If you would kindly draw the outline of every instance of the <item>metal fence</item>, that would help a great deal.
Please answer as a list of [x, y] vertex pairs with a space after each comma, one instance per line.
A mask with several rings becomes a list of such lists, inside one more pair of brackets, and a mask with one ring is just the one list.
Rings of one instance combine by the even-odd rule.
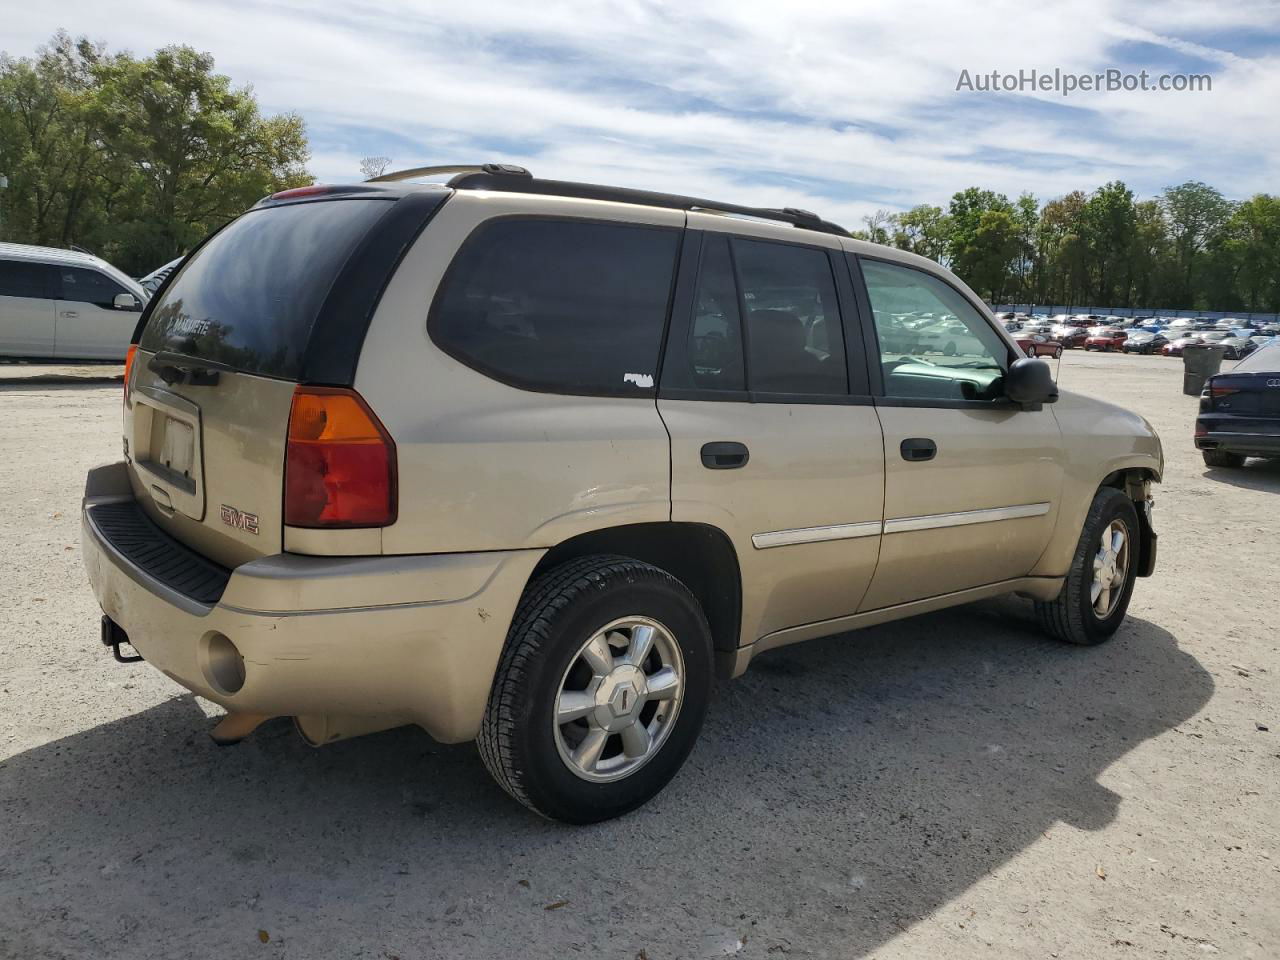
[[1038, 313], [1051, 315], [1062, 314], [1092, 314], [1102, 316], [1110, 315], [1127, 317], [1133, 316], [1188, 317], [1203, 317], [1216, 320], [1228, 317], [1264, 322], [1280, 322], [1280, 313], [1261, 313], [1159, 309], [1153, 308], [1125, 308], [1105, 306], [1030, 304], [1001, 304], [990, 307], [995, 312], [1007, 312]]

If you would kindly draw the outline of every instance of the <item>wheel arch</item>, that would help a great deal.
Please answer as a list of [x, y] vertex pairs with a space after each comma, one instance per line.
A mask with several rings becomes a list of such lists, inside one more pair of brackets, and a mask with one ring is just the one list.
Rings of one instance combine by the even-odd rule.
[[1099, 485], [1099, 489], [1111, 487], [1125, 494], [1134, 504], [1139, 526], [1139, 549], [1137, 575], [1141, 577], [1150, 577], [1154, 571], [1157, 539], [1150, 514], [1151, 508], [1150, 483], [1160, 481], [1160, 476], [1154, 468], [1141, 466], [1130, 466], [1110, 472]]
[[645, 562], [664, 570], [681, 581], [699, 601], [710, 626], [714, 649], [719, 655], [737, 652], [740, 640], [742, 605], [741, 571], [736, 552], [728, 536], [719, 528], [709, 524], [686, 522], [655, 522], [628, 524], [597, 529], [568, 538], [548, 550], [530, 576], [530, 581], [550, 569], [572, 559], [593, 554], [611, 554]]

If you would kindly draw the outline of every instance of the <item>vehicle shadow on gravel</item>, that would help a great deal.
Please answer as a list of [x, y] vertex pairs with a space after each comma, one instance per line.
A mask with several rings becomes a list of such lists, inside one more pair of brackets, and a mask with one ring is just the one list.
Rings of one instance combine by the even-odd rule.
[[1251, 459], [1241, 468], [1209, 468], [1204, 471], [1203, 476], [1208, 479], [1251, 490], [1280, 493], [1280, 460], [1269, 460]]
[[[721, 955], [745, 939], [740, 956], [864, 956], [964, 892], [1033, 843], [1051, 844], [1060, 825], [1092, 831], [1109, 823], [1126, 799], [1097, 782], [1112, 762], [1194, 715], [1213, 693], [1211, 677], [1163, 628], [1131, 618], [1111, 644], [1074, 649], [1043, 638], [1023, 602], [1003, 599], [781, 650], [760, 658], [744, 678], [721, 688], [698, 747], [677, 779], [650, 805], [619, 821], [578, 829], [543, 822], [511, 802], [490, 782], [471, 745], [445, 747], [407, 729], [312, 750], [279, 720], [235, 748], [218, 749], [205, 736], [209, 723], [189, 696], [14, 756], [0, 766], [0, 954], [71, 956], [563, 956], [572, 950], [626, 958]], [[1091, 873], [1094, 863], [1061, 866]]]

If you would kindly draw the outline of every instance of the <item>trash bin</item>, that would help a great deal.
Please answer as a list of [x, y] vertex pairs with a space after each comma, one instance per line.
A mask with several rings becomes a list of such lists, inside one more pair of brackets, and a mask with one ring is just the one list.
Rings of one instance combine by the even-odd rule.
[[1207, 379], [1219, 372], [1225, 353], [1225, 348], [1217, 344], [1202, 343], [1186, 346], [1183, 351], [1184, 374], [1183, 389], [1184, 394], [1190, 396], [1200, 396]]

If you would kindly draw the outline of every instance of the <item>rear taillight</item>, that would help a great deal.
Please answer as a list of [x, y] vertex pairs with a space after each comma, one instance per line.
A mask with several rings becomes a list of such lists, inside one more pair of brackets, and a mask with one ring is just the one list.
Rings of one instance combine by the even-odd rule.
[[317, 528], [381, 527], [395, 523], [397, 506], [395, 445], [383, 426], [358, 393], [347, 389], [298, 386], [294, 393], [289, 422], [285, 469], [284, 524], [291, 526]]
[[126, 406], [130, 405], [131, 374], [137, 350], [137, 344], [130, 344], [127, 350], [124, 367], [123, 387], [124, 399]]
[[1205, 424], [1201, 421], [1197, 421], [1194, 428], [1194, 437], [1202, 437], [1207, 436], [1208, 430]]
[[1228, 396], [1240, 392], [1239, 388], [1228, 387], [1211, 384], [1209, 390], [1210, 396], [1215, 398], [1219, 397]]

